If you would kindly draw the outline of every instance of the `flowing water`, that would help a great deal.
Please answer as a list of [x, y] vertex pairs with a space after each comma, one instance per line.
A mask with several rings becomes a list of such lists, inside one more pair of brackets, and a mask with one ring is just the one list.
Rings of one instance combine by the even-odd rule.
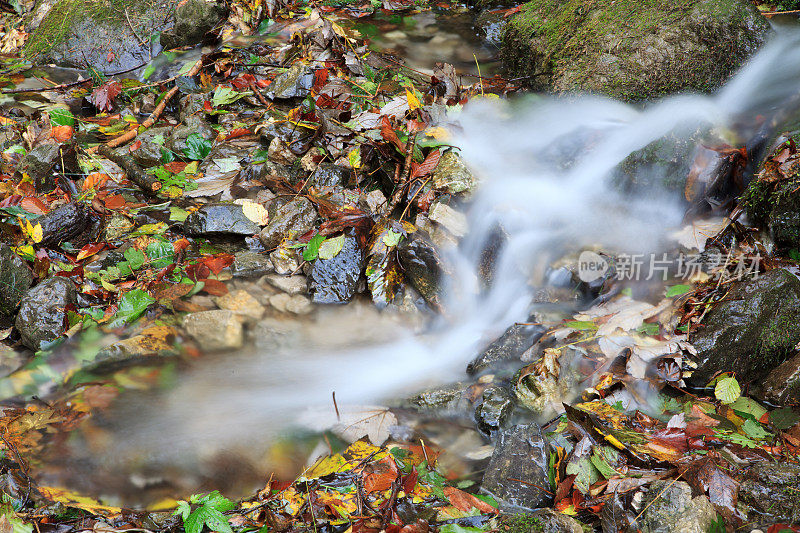
[[[668, 232], [681, 224], [685, 209], [679, 193], [658, 187], [664, 170], [651, 166], [649, 175], [636, 178], [654, 185], [634, 196], [622, 194], [611, 182], [615, 169], [627, 156], [668, 134], [683, 136], [713, 131], [742, 142], [766, 130], [780, 131], [787, 116], [786, 104], [795, 105], [800, 71], [800, 39], [796, 32], [782, 34], [755, 57], [728, 85], [712, 96], [682, 95], [640, 108], [607, 99], [588, 97], [563, 98], [531, 97], [504, 104], [486, 99], [473, 102], [452, 120], [461, 152], [483, 182], [468, 208], [469, 234], [447, 259], [453, 266], [443, 315], [420, 332], [397, 317], [358, 305], [324, 310], [300, 343], [282, 350], [258, 350], [203, 359], [193, 370], [181, 375], [175, 388], [153, 395], [126, 395], [109, 423], [114, 444], [90, 464], [107, 468], [125, 465], [191, 465], [222, 450], [262, 455], [270, 440], [311, 413], [335, 421], [332, 391], [340, 405], [372, 405], [407, 395], [426, 386], [464, 379], [465, 365], [490, 340], [516, 321], [525, 321], [534, 309], [534, 288], [545, 283], [543, 266], [566, 252], [596, 246], [617, 252], [654, 253], [666, 249]], [[481, 286], [478, 273], [484, 249], [496, 236], [499, 227], [506, 236], [489, 290]]]

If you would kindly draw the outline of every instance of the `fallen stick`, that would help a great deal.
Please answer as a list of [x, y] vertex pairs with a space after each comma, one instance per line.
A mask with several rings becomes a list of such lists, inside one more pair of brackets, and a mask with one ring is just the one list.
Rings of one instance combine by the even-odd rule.
[[[169, 90], [150, 116], [140, 125], [135, 126], [125, 133], [105, 143], [105, 146], [112, 148], [122, 145], [136, 138], [140, 129], [146, 130], [152, 126], [159, 118], [165, 109], [169, 101], [178, 91], [178, 87], [176, 86]], [[202, 66], [202, 58], [187, 72], [186, 76], [189, 77], [196, 75], [200, 70]]]
[[151, 197], [161, 198], [159, 192], [162, 186], [161, 182], [153, 176], [148, 174], [134, 161], [132, 157], [118, 153], [110, 145], [101, 145], [96, 148], [98, 153], [105, 158], [115, 163], [123, 169], [129, 181], [135, 184], [146, 194]]

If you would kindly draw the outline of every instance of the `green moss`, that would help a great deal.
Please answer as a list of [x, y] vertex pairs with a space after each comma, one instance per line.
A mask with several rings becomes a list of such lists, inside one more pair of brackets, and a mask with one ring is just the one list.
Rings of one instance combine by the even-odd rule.
[[46, 16], [26, 44], [25, 49], [25, 55], [30, 59], [48, 52], [58, 45], [69, 39], [71, 31], [77, 21], [88, 19], [105, 22], [115, 25], [127, 24], [127, 17], [134, 21], [148, 13], [155, 13], [156, 4], [155, 0], [59, 0]]
[[[662, 48], [660, 35], [685, 40], [685, 35], [668, 35], [670, 27], [680, 27], [681, 19], [696, 16], [695, 11], [701, 6], [703, 15], [726, 20], [725, 24], [744, 22], [744, 17], [753, 15], [732, 0], [570, 0], [535, 0], [526, 4], [509, 24], [504, 37], [503, 57], [506, 68], [512, 76], [532, 75], [531, 86], [535, 89], [553, 88], [556, 92], [584, 90], [602, 93], [630, 101], [646, 99], [689, 89], [710, 91], [721, 84], [749, 51], [741, 49], [748, 44], [715, 28], [705, 30], [716, 42], [708, 48], [711, 53], [681, 54], [674, 58], [664, 57], [656, 49]], [[640, 61], [641, 55], [650, 56]]]
[[520, 514], [507, 517], [503, 519], [503, 524], [506, 526], [505, 533], [538, 533], [544, 531], [544, 526], [541, 519], [535, 515], [527, 514]]
[[754, 224], [759, 225], [765, 224], [772, 208], [772, 201], [771, 201], [773, 189], [772, 185], [766, 181], [754, 180], [742, 195], [740, 201], [742, 206], [750, 219]]

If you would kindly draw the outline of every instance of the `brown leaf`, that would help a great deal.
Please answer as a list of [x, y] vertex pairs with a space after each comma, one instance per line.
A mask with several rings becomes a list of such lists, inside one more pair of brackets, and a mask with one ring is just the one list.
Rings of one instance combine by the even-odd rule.
[[486, 513], [500, 513], [497, 509], [489, 504], [479, 499], [474, 496], [454, 487], [445, 487], [444, 490], [445, 495], [453, 506], [462, 511], [467, 512], [474, 508]]
[[92, 96], [93, 104], [101, 111], [110, 111], [113, 105], [115, 98], [122, 92], [122, 86], [119, 82], [113, 81], [107, 81], [93, 91]]
[[206, 278], [206, 279], [197, 280], [203, 282], [204, 286], [202, 290], [208, 294], [214, 296], [223, 296], [228, 293], [228, 288], [223, 282]]

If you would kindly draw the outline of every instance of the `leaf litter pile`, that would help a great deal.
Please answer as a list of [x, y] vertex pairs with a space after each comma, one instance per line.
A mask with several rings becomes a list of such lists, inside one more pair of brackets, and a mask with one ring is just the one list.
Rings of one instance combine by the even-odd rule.
[[[740, 486], [750, 482], [745, 464], [797, 463], [800, 450], [800, 415], [789, 407], [767, 409], [743, 392], [734, 370], [714, 376], [707, 391], [687, 391], [683, 380], [694, 352], [686, 337], [725, 294], [727, 286], [754, 254], [770, 255], [752, 236], [736, 240], [713, 280], [699, 276], [693, 285], [671, 285], [657, 305], [637, 301], [626, 291], [551, 328], [545, 336], [551, 347], [512, 378], [519, 404], [526, 404], [525, 389], [560, 388], [564, 353], [580, 353], [583, 394], [570, 405], [551, 405], [563, 414], [542, 427], [548, 441], [542, 481], [510, 480], [539, 489], [556, 513], [512, 518], [501, 514], [502, 502], [440, 457], [436, 446], [387, 440], [396, 417], [379, 408], [380, 425], [345, 416], [337, 432], [341, 440], [292, 482], [271, 479], [255, 496], [234, 502], [214, 491], [159, 503], [145, 512], [108, 506], [76, 492], [35, 482], [32, 469], [41, 467], [45, 450], [57, 449], [82, 420], [110, 405], [123, 389], [149, 387], [168, 380], [175, 359], [199, 357], [202, 351], [180, 332], [180, 315], [207, 310], [193, 296], [226, 297], [235, 267], [235, 252], [219, 235], [241, 235], [254, 253], [285, 261], [286, 275], [308, 262], [337, 259], [352, 238], [363, 258], [368, 295], [378, 307], [397, 306], [407, 280], [397, 249], [422, 233], [414, 222], [435, 206], [458, 202], [466, 187], [437, 176], [437, 169], [458, 152], [448, 144], [448, 115], [471, 99], [504, 96], [516, 89], [498, 76], [465, 87], [451, 65], [439, 64], [431, 77], [403, 67], [397, 59], [373, 52], [341, 23], [335, 7], [310, 8], [287, 6], [263, 25], [270, 38], [242, 47], [223, 47], [185, 64], [162, 82], [96, 78], [47, 90], [18, 90], [29, 66], [17, 54], [4, 55], [0, 82], [17, 103], [4, 108], [0, 216], [4, 265], [22, 261], [32, 284], [67, 279], [74, 291], [49, 321], [50, 334], [25, 338], [12, 321], [0, 332], [6, 345], [26, 346], [36, 355], [9, 361], [0, 385], [3, 506], [0, 528], [17, 533], [48, 531], [232, 531], [426, 532], [529, 531], [548, 521], [610, 531], [647, 529], [648, 510], [679, 483], [688, 483], [695, 495], [707, 495], [713, 532], [749, 522], [739, 499]], [[294, 203], [310, 206], [316, 215], [296, 233], [262, 236], [283, 208]], [[796, 156], [793, 142], [773, 156], [759, 180], [766, 189], [781, 183]], [[731, 221], [710, 231], [691, 226], [678, 241], [685, 249], [704, 249], [707, 235], [748, 231]], [[421, 282], [414, 285], [433, 312], [441, 310], [437, 289]], [[259, 1], [237, 3], [232, 13], [258, 18]], [[211, 209], [233, 210], [223, 229], [209, 224]], [[797, 487], [788, 486], [785, 504], [797, 511]], [[800, 531], [776, 518], [768, 531]], [[348, 10], [352, 17], [377, 8], [366, 4]], [[746, 505], [768, 515], [775, 511], [748, 500]], [[383, 2], [383, 10], [405, 9], [404, 3]], [[771, 258], [760, 266], [764, 272], [781, 266]], [[630, 397], [651, 409], [630, 409]], [[479, 379], [472, 392], [487, 388]], [[486, 468], [486, 453], [476, 463]]]

